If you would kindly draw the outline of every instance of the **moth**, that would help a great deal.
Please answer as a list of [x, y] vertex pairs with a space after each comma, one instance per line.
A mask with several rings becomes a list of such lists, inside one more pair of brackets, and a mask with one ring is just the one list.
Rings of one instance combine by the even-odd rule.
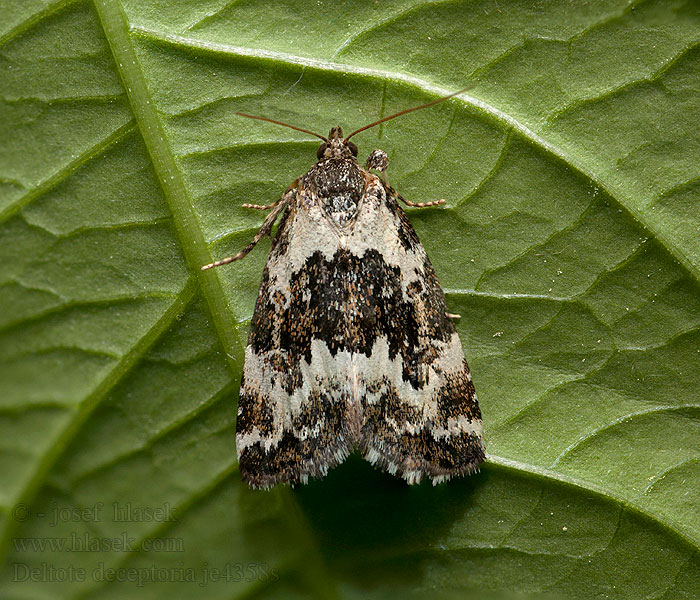
[[374, 149], [363, 167], [357, 160], [358, 147], [349, 139], [361, 131], [405, 113], [425, 108], [461, 92], [391, 115], [344, 136], [341, 127], [332, 127], [328, 137], [271, 119], [240, 113], [236, 114], [285, 126], [321, 138], [315, 166], [294, 181], [277, 202], [267, 206], [248, 204], [242, 206], [271, 211], [252, 241], [239, 254], [201, 267], [206, 270], [244, 258], [280, 218], [263, 274], [246, 348], [237, 415], [236, 442], [241, 477], [253, 488], [269, 488], [279, 483], [306, 483], [310, 477], [322, 477], [356, 449], [371, 463], [413, 484], [429, 477], [434, 484], [476, 471], [484, 458], [481, 415], [471, 377], [458, 336], [433, 267], [400, 203], [421, 208], [441, 204], [445, 200], [417, 203], [404, 200], [387, 182], [387, 153]]

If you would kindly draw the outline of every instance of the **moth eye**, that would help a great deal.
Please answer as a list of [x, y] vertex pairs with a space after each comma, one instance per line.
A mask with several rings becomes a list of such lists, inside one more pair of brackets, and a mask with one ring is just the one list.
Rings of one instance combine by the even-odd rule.
[[317, 158], [319, 159], [323, 158], [325, 151], [327, 148], [327, 143], [324, 143], [318, 148], [317, 153]]
[[358, 156], [358, 150], [357, 146], [353, 143], [351, 142], [347, 142], [347, 144], [353, 156], [356, 157]]

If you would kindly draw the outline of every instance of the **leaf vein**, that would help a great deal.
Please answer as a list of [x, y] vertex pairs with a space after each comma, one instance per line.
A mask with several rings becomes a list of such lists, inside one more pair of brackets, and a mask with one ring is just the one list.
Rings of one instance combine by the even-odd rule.
[[[164, 334], [193, 298], [197, 286], [195, 280], [190, 279], [181, 292], [162, 316], [134, 345], [108, 373], [88, 397], [80, 403], [72, 418], [53, 440], [49, 449], [36, 466], [19, 493], [18, 502], [29, 503], [38, 490], [53, 466], [87, 419], [110, 391], [139, 360], [151, 345]], [[0, 564], [4, 561], [10, 546], [11, 536], [17, 524], [14, 520], [7, 520], [4, 530], [0, 532]]]
[[552, 468], [559, 466], [559, 462], [578, 448], [603, 432], [613, 428], [620, 424], [632, 421], [636, 418], [658, 413], [667, 412], [672, 412], [684, 409], [700, 409], [700, 404], [690, 404], [683, 404], [655, 407], [623, 415], [603, 425], [592, 430], [579, 438], [562, 451], [552, 464]]
[[17, 198], [0, 212], [0, 223], [5, 221], [19, 210], [37, 198], [41, 196], [62, 182], [91, 160], [103, 155], [109, 148], [118, 143], [133, 131], [135, 122], [131, 120], [120, 127], [76, 158], [23, 195]]

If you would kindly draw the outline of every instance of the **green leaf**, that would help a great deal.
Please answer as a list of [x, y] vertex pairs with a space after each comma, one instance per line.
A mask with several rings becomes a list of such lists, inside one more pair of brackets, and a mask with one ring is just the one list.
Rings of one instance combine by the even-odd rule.
[[[30, 599], [309, 597], [511, 597], [675, 599], [700, 597], [700, 285], [700, 170], [700, 9], [694, 0], [568, 2], [282, 1], [5, 0], [0, 31], [0, 550], [0, 597]], [[279, 119], [323, 133], [338, 123], [351, 130], [383, 116], [433, 99], [472, 83], [469, 93], [357, 135], [362, 156], [379, 146], [389, 153], [391, 184], [414, 202], [447, 198], [446, 208], [409, 212], [448, 296], [474, 376], [484, 417], [489, 459], [479, 475], [438, 486], [409, 487], [355, 457], [323, 479], [293, 490], [250, 491], [239, 481], [234, 448], [235, 409], [245, 338], [265, 258], [263, 246], [243, 262], [208, 273], [198, 267], [243, 247], [261, 224], [260, 214], [240, 208], [242, 202], [270, 203], [314, 162], [317, 141], [297, 132], [234, 116], [237, 110]]]

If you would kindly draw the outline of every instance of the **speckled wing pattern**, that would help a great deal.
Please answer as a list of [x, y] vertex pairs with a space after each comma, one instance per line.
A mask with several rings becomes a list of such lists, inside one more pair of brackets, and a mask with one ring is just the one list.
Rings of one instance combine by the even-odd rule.
[[237, 421], [237, 450], [242, 478], [253, 487], [269, 488], [277, 483], [306, 483], [310, 477], [321, 477], [357, 448], [368, 461], [415, 484], [426, 476], [436, 483], [476, 471], [484, 458], [480, 412], [469, 370], [454, 326], [446, 314], [445, 298], [432, 266], [395, 194], [381, 179], [360, 166], [353, 156], [323, 158], [286, 193], [286, 203], [263, 275], [246, 350]]

